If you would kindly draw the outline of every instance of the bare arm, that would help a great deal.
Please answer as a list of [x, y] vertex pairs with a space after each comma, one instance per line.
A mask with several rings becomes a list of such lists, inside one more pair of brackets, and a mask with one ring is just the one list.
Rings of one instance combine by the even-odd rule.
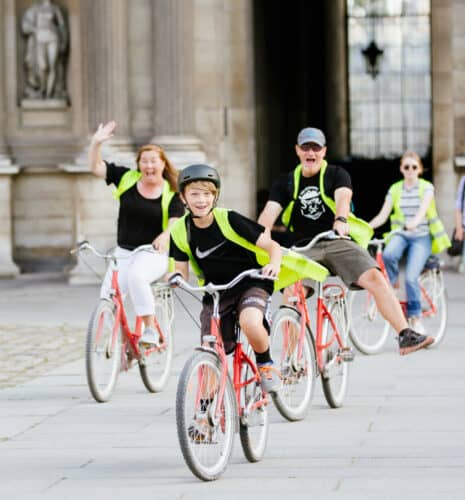
[[369, 223], [370, 226], [374, 229], [375, 229], [384, 224], [388, 218], [392, 210], [393, 204], [392, 205], [392, 200], [390, 198], [386, 198], [386, 199], [380, 211]]
[[[347, 219], [350, 211], [350, 205], [352, 197], [352, 189], [345, 187], [341, 187], [336, 189], [334, 193], [336, 207], [335, 218], [340, 216]], [[340, 235], [345, 236], [349, 234], [349, 224], [341, 221], [335, 221], [333, 225], [333, 230]]]
[[175, 261], [175, 268], [174, 272], [166, 274], [166, 279], [169, 280], [171, 276], [172, 276], [177, 273], [180, 273], [185, 280], [187, 281], [189, 277], [189, 262], [187, 261]]
[[269, 230], [271, 230], [282, 210], [282, 206], [278, 203], [274, 201], [268, 201], [265, 206], [258, 218], [257, 222], [262, 225]]
[[406, 222], [405, 226], [407, 230], [414, 230], [425, 216], [428, 208], [430, 204], [433, 199], [434, 194], [431, 190], [431, 192], [425, 194], [422, 200], [419, 208], [416, 214], [411, 220]]
[[463, 215], [461, 210], [457, 209], [456, 208], [455, 215], [455, 230], [456, 234], [455, 235], [456, 239], [461, 240], [465, 239], [464, 238], [464, 234], [462, 222]]
[[98, 177], [105, 179], [106, 177], [106, 165], [103, 161], [101, 155], [101, 144], [113, 137], [113, 132], [116, 126], [116, 122], [112, 121], [104, 125], [100, 124], [97, 130], [92, 137], [89, 149], [89, 167], [92, 173]]
[[281, 248], [278, 243], [271, 239], [270, 232], [266, 231], [261, 234], [256, 243], [256, 245], [266, 251], [270, 257], [270, 262], [263, 267], [262, 271], [264, 275], [274, 277], [278, 275], [280, 270], [281, 262]]
[[174, 222], [179, 219], [177, 217], [173, 217], [168, 219], [168, 225], [167, 229], [162, 232], [153, 240], [152, 245], [158, 251], [163, 253], [167, 251], [169, 246], [170, 233], [169, 229]]

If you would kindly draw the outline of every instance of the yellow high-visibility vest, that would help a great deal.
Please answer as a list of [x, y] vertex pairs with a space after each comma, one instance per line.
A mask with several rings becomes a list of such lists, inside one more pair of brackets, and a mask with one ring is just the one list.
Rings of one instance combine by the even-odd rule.
[[[426, 212], [426, 217], [428, 222], [430, 234], [432, 239], [432, 253], [437, 254], [446, 249], [451, 245], [450, 241], [442, 223], [438, 216], [434, 198], [433, 198]], [[400, 207], [404, 179], [393, 184], [389, 190], [392, 196], [393, 210], [390, 218], [391, 224], [391, 230], [399, 229], [403, 229], [405, 224], [405, 217]], [[419, 181], [419, 195], [421, 201], [424, 194], [425, 188], [432, 183], [420, 178]]]
[[[367, 248], [369, 242], [372, 237], [374, 232], [367, 222], [357, 217], [353, 213], [349, 213], [348, 217], [349, 231], [350, 236], [363, 248]], [[281, 218], [284, 225], [292, 232], [293, 228], [290, 222], [295, 203], [299, 193], [299, 189], [302, 167], [300, 163], [294, 171], [294, 184], [293, 199], [284, 210]], [[324, 188], [324, 174], [328, 164], [324, 159], [319, 174], [319, 186], [321, 197], [326, 206], [335, 214], [336, 212], [336, 206], [335, 201], [326, 195]]]
[[[121, 195], [135, 185], [142, 176], [141, 172], [134, 170], [128, 170], [122, 177], [117, 187], [113, 192], [113, 197], [118, 201]], [[166, 230], [168, 226], [169, 214], [169, 206], [176, 192], [172, 190], [168, 181], [164, 180], [161, 202], [162, 214], [162, 229]]]
[[[321, 282], [327, 278], [329, 271], [323, 266], [298, 253], [282, 248], [282, 259], [280, 272], [277, 279], [274, 283], [275, 290], [281, 289], [301, 279], [308, 278]], [[228, 219], [228, 214], [229, 210], [222, 208], [214, 208], [212, 212], [217, 223], [223, 235], [227, 240], [231, 241], [248, 250], [255, 253], [257, 261], [261, 267], [269, 263], [270, 257], [266, 251], [245, 239], [234, 231]], [[193, 255], [188, 241], [186, 225], [187, 221], [187, 213], [170, 227], [170, 233], [175, 243], [179, 249], [188, 255], [191, 266], [198, 278], [200, 285], [204, 284], [202, 273]]]

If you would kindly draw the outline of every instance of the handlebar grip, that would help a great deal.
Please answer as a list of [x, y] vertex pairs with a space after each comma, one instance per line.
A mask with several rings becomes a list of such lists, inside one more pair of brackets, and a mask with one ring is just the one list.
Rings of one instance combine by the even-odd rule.
[[181, 281], [183, 278], [181, 273], [177, 272], [170, 277], [168, 281], [169, 286], [172, 287], [178, 286]]
[[70, 250], [70, 254], [75, 254], [80, 251], [81, 248], [85, 245], [89, 245], [89, 241], [87, 240], [83, 240], [79, 242], [77, 242], [76, 247]]

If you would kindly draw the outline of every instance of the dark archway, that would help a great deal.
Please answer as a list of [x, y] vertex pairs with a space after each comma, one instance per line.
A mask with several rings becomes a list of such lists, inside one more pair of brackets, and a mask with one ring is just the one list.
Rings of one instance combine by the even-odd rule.
[[[281, 173], [291, 170], [297, 163], [294, 148], [297, 133], [304, 126], [313, 126], [321, 128], [328, 134], [330, 127], [347, 127], [347, 123], [334, 125], [334, 117], [328, 116], [329, 103], [331, 99], [341, 99], [340, 95], [332, 95], [325, 78], [329, 71], [343, 71], [347, 82], [346, 66], [331, 57], [331, 30], [345, 29], [345, 19], [333, 19], [326, 0], [295, 0], [285, 3], [280, 0], [254, 0], [254, 31], [257, 128], [256, 132], [257, 154], [257, 210], [261, 209], [266, 199], [268, 190], [273, 180]], [[370, 160], [343, 155], [335, 157], [329, 148], [328, 159], [344, 166], [351, 173], [354, 190], [354, 204], [357, 215], [366, 219], [372, 218], [381, 207], [388, 187], [401, 177], [399, 171], [399, 157]], [[426, 169], [425, 178], [432, 179], [431, 154], [423, 159]], [[334, 68], [325, 67], [328, 60], [333, 61]]]

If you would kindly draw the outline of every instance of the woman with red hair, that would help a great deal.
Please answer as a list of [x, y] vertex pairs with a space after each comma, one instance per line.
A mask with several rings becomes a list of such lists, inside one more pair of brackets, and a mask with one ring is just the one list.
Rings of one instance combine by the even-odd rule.
[[[151, 283], [161, 278], [168, 270], [168, 262], [169, 226], [184, 213], [184, 207], [176, 191], [177, 178], [178, 172], [170, 162], [162, 148], [151, 144], [145, 145], [140, 148], [136, 157], [137, 171], [102, 160], [101, 153], [101, 145], [112, 137], [117, 122], [111, 121], [100, 125], [92, 137], [89, 152], [89, 165], [93, 174], [106, 180], [107, 185], [115, 184], [114, 197], [120, 201], [117, 228], [117, 247], [114, 254], [118, 258], [119, 284], [123, 294], [129, 293], [136, 314], [142, 317], [145, 326], [141, 342], [147, 344], [156, 344], [158, 340], [154, 322], [154, 299], [151, 289]], [[107, 298], [111, 285], [111, 273], [108, 269], [101, 288], [101, 298]], [[138, 252], [131, 255], [132, 250], [143, 244], [151, 244], [157, 252]]]

